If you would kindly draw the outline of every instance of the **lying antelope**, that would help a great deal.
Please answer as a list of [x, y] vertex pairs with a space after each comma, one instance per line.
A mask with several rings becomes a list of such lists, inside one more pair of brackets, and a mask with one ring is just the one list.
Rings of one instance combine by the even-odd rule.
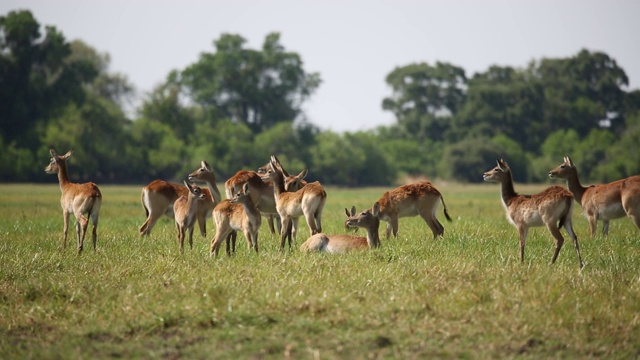
[[178, 234], [178, 240], [180, 247], [180, 252], [184, 254], [184, 240], [186, 231], [189, 231], [189, 243], [191, 250], [193, 247], [193, 233], [196, 215], [197, 206], [198, 202], [206, 200], [206, 196], [202, 189], [196, 185], [191, 186], [188, 182], [184, 181], [183, 182], [188, 192], [188, 196], [180, 196], [174, 203], [175, 222]]
[[76, 228], [78, 247], [78, 255], [82, 252], [85, 237], [89, 221], [85, 215], [86, 213], [93, 223], [92, 230], [92, 238], [94, 252], [96, 250], [98, 221], [102, 200], [102, 195], [96, 183], [90, 182], [79, 184], [71, 182], [68, 175], [67, 164], [67, 159], [73, 154], [73, 149], [69, 150], [66, 154], [61, 156], [57, 155], [54, 149], [50, 148], [51, 159], [49, 165], [44, 169], [47, 174], [57, 174], [62, 195], [60, 201], [63, 212], [64, 228], [63, 227], [64, 241], [64, 248], [66, 248], [68, 231], [69, 217], [72, 212], [76, 218]]
[[401, 186], [390, 191], [385, 192], [378, 201], [380, 207], [379, 214], [380, 220], [387, 222], [386, 237], [389, 238], [392, 230], [394, 237], [397, 237], [399, 218], [420, 215], [432, 231], [434, 238], [438, 236], [442, 236], [444, 232], [444, 228], [437, 218], [436, 213], [439, 201], [443, 206], [443, 211], [446, 218], [449, 222], [452, 221], [448, 213], [447, 208], [442, 195], [429, 181], [421, 181], [416, 183]]
[[[141, 201], [146, 214], [147, 218], [139, 230], [141, 235], [150, 235], [155, 223], [164, 215], [174, 219], [173, 203], [181, 196], [188, 196], [188, 190], [183, 186], [162, 180], [154, 180], [142, 189], [141, 196]], [[214, 206], [221, 201], [221, 196], [215, 181], [215, 176], [209, 165], [203, 160], [200, 167], [189, 175], [190, 180], [201, 180], [207, 183], [209, 189], [201, 189], [205, 193], [206, 199], [198, 202], [196, 213], [196, 218], [198, 222], [201, 235], [206, 237], [206, 220], [210, 216]]]
[[358, 227], [366, 229], [367, 233], [366, 238], [358, 236], [344, 234], [334, 235], [327, 235], [323, 233], [318, 233], [310, 237], [301, 245], [300, 250], [308, 252], [315, 251], [333, 253], [341, 253], [353, 250], [363, 250], [376, 248], [380, 246], [380, 240], [378, 232], [380, 222], [379, 217], [379, 203], [376, 202], [371, 209], [366, 210], [357, 215], [355, 207], [352, 207], [350, 214], [345, 208], [347, 219], [345, 224], [350, 227]]
[[268, 169], [265, 173], [261, 175], [263, 180], [273, 182], [274, 188], [274, 196], [276, 203], [276, 208], [281, 219], [281, 250], [284, 249], [286, 239], [288, 238], [290, 250], [292, 246], [291, 241], [296, 239], [298, 217], [304, 215], [312, 235], [322, 231], [321, 218], [327, 195], [322, 185], [318, 181], [309, 183], [300, 189], [294, 192], [287, 192], [285, 189], [285, 182], [284, 175], [279, 164], [276, 157], [272, 156]]
[[525, 243], [529, 227], [546, 226], [556, 241], [556, 248], [551, 263], [555, 263], [564, 242], [564, 238], [558, 229], [563, 226], [573, 240], [579, 263], [581, 269], [583, 266], [577, 238], [572, 226], [572, 193], [560, 186], [552, 186], [537, 194], [531, 195], [522, 195], [515, 193], [511, 170], [505, 160], [497, 159], [497, 166], [483, 174], [484, 181], [500, 183], [502, 202], [509, 222], [515, 226], [518, 232], [520, 245], [520, 261], [524, 262]]
[[582, 186], [579, 180], [577, 169], [569, 157], [565, 155], [564, 162], [549, 172], [549, 177], [553, 178], [566, 179], [569, 190], [573, 193], [575, 201], [582, 207], [589, 222], [591, 239], [595, 236], [597, 228], [597, 221], [602, 219], [603, 225], [603, 235], [608, 236], [610, 220], [620, 218], [626, 215], [631, 219], [638, 228], [640, 228], [640, 176], [633, 176], [606, 184], [594, 185], [587, 187]]
[[[211, 242], [210, 252], [210, 256], [218, 255], [220, 244], [234, 231], [243, 231], [249, 249], [253, 248], [258, 253], [258, 234], [261, 223], [261, 216], [252, 199], [250, 185], [245, 183], [242, 190], [234, 195], [231, 199], [224, 200], [213, 209], [213, 216], [216, 226], [216, 233]], [[230, 255], [229, 247], [227, 245], [227, 254]]]

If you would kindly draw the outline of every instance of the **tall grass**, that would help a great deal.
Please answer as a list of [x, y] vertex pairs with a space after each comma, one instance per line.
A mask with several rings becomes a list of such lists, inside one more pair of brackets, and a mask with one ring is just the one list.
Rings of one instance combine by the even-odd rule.
[[[76, 255], [74, 231], [70, 231], [68, 248], [62, 249], [62, 219], [57, 185], [4, 185], [0, 185], [0, 352], [1, 358], [469, 358], [638, 358], [640, 351], [640, 233], [627, 218], [611, 222], [610, 237], [588, 238], [588, 225], [577, 205], [574, 224], [580, 240], [585, 267], [581, 272], [569, 237], [555, 265], [549, 265], [555, 243], [543, 227], [530, 231], [524, 264], [519, 263], [516, 230], [506, 221], [495, 184], [471, 185], [438, 184], [454, 222], [446, 223], [440, 207], [438, 216], [445, 226], [445, 238], [433, 240], [426, 224], [418, 218], [401, 218], [398, 239], [386, 239], [381, 226], [382, 247], [378, 250], [340, 255], [312, 254], [279, 250], [279, 240], [263, 226], [260, 233], [260, 254], [247, 251], [242, 234], [236, 256], [210, 259], [207, 249], [215, 228], [209, 219], [206, 239], [196, 234], [193, 247], [180, 256], [175, 227], [169, 219], [160, 220], [150, 237], [140, 238], [137, 231], [145, 216], [139, 201], [140, 186], [101, 186], [104, 198], [95, 254], [89, 245], [81, 256]], [[343, 233], [344, 208], [353, 205], [360, 209], [370, 206], [387, 188], [349, 189], [329, 188], [322, 229], [328, 233]], [[309, 235], [305, 220], [300, 220], [297, 246]], [[532, 193], [544, 186], [516, 186], [518, 191]]]

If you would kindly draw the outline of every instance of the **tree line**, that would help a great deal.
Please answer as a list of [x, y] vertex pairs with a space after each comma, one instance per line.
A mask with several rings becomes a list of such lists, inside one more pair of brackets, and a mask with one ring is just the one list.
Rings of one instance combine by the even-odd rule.
[[339, 133], [321, 130], [307, 119], [301, 108], [322, 84], [321, 74], [306, 71], [300, 55], [283, 47], [278, 33], [267, 34], [260, 49], [249, 49], [243, 36], [227, 33], [214, 40], [212, 52], [204, 52], [187, 67], [171, 71], [160, 85], [147, 94], [135, 111], [127, 111], [136, 94], [126, 75], [109, 71], [110, 56], [79, 40], [68, 41], [55, 26], [41, 26], [28, 9], [0, 16], [0, 171], [0, 181], [52, 181], [42, 170], [48, 159], [48, 147], [53, 146], [59, 151], [76, 148], [70, 170], [72, 179], [111, 183], [144, 183], [157, 178], [179, 181], [203, 159], [210, 163], [222, 181], [241, 169], [254, 169], [266, 163], [270, 154], [276, 154], [289, 170], [311, 169], [309, 177], [330, 184], [348, 186], [391, 185], [411, 176], [480, 183], [483, 171], [501, 156], [509, 161], [518, 182], [545, 182], [548, 171], [569, 154], [578, 166], [585, 181], [605, 182], [640, 173], [640, 90], [630, 90], [628, 77], [615, 60], [603, 52], [583, 50], [568, 58], [546, 58], [531, 61], [524, 67], [495, 66], [469, 77], [463, 68], [446, 62], [408, 64], [391, 70], [385, 80], [391, 92], [380, 102], [383, 109], [394, 114], [396, 123], [366, 131]]

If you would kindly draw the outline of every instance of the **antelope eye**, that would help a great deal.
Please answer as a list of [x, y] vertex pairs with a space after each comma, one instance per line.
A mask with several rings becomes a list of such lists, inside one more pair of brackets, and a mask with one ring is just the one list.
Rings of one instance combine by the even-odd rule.
[[560, 168], [563, 169], [567, 166], [565, 165], [561, 165]]

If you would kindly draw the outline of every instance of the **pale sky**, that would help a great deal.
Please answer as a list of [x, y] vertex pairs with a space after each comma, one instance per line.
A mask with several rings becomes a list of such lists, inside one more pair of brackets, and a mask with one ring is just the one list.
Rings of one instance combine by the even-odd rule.
[[281, 44], [288, 50], [301, 54], [306, 72], [319, 72], [324, 83], [304, 107], [309, 120], [324, 130], [343, 131], [367, 130], [394, 122], [392, 114], [381, 109], [381, 102], [391, 91], [383, 79], [396, 67], [421, 62], [434, 65], [437, 60], [464, 68], [469, 79], [475, 72], [484, 72], [492, 65], [523, 68], [532, 60], [539, 60], [544, 57], [563, 58], [575, 55], [582, 49], [605, 52], [624, 69], [631, 83], [628, 90], [640, 87], [640, 17], [640, 1], [602, 0], [514, 0], [510, 1], [454, 0], [444, 1], [287, 0], [200, 0], [171, 1], [167, 0], [1, 0], [0, 15], [6, 15], [10, 10], [29, 9], [40, 24], [56, 26], [68, 40], [81, 39], [100, 52], [111, 54], [111, 71], [126, 75], [141, 97], [163, 81], [171, 70], [181, 70], [198, 60], [201, 52], [214, 52], [213, 41], [225, 33], [239, 34], [247, 40], [247, 47], [259, 49], [268, 32], [281, 32]]

